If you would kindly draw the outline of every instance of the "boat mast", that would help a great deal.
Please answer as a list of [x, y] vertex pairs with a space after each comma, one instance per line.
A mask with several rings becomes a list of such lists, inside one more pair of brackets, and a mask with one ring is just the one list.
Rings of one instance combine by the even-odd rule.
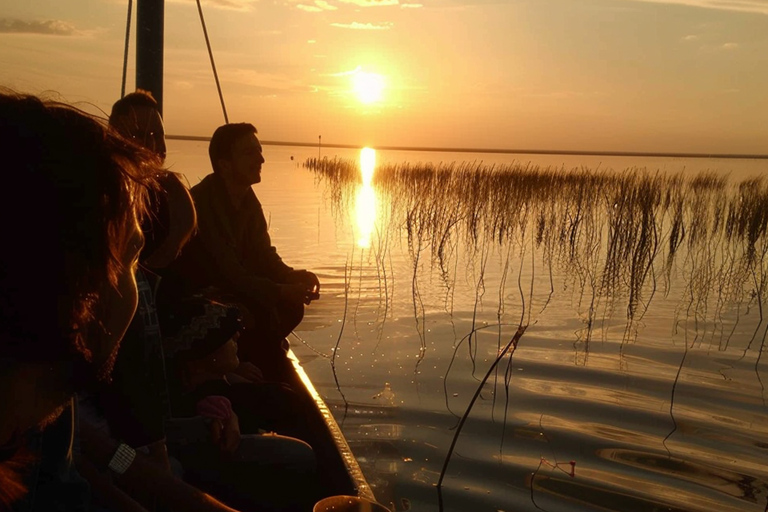
[[158, 104], [158, 109], [162, 117], [163, 107], [163, 56], [164, 34], [164, 0], [137, 0], [137, 28], [136, 51], [136, 88], [150, 91]]

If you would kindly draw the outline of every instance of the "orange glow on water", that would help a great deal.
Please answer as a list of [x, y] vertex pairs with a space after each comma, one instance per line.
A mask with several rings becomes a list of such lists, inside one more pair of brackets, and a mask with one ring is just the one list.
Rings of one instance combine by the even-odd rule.
[[377, 199], [375, 191], [371, 185], [376, 163], [376, 153], [374, 149], [365, 147], [360, 151], [360, 165], [362, 180], [362, 185], [358, 188], [356, 198], [356, 219], [358, 231], [357, 243], [360, 248], [369, 248], [371, 243], [371, 236], [374, 230], [376, 219]]
[[363, 183], [364, 186], [370, 186], [372, 181], [376, 163], [376, 150], [366, 147], [361, 149], [360, 156], [360, 166]]

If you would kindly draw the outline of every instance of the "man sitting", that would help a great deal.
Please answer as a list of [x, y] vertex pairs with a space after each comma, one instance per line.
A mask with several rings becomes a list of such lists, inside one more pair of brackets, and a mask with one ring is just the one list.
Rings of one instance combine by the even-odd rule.
[[319, 297], [319, 280], [312, 272], [294, 269], [284, 263], [271, 243], [266, 219], [260, 203], [252, 189], [252, 185], [259, 183], [264, 159], [256, 128], [248, 123], [222, 125], [215, 132], [208, 147], [213, 171], [191, 190], [198, 217], [198, 232], [165, 277], [166, 291], [173, 288], [174, 296], [190, 294], [209, 287], [208, 294], [223, 301], [237, 303], [244, 311], [245, 330], [241, 338], [240, 355], [243, 360], [253, 362], [268, 373], [285, 360], [285, 338], [303, 319], [303, 307]]

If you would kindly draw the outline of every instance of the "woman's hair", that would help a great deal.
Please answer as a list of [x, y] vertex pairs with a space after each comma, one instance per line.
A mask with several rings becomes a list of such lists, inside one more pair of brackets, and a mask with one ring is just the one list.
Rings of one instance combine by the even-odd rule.
[[127, 142], [101, 120], [65, 104], [0, 90], [0, 151], [6, 183], [0, 190], [0, 217], [5, 226], [1, 234], [6, 238], [0, 253], [0, 358], [21, 363], [64, 360], [92, 360], [91, 349], [105, 333], [101, 323], [108, 312], [102, 310], [100, 291], [108, 284], [114, 286], [123, 266], [122, 260], [135, 222], [144, 218], [146, 190], [154, 187], [157, 163], [148, 153]]

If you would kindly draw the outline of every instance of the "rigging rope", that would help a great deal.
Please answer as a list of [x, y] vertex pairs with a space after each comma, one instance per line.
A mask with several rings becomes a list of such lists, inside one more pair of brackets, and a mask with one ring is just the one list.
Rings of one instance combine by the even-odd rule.
[[120, 98], [122, 99], [125, 95], [126, 80], [129, 48], [130, 34], [131, 19], [132, 11], [132, 0], [128, 0], [128, 4], [127, 21], [126, 25], [124, 54], [123, 65], [122, 79], [121, 90]]
[[229, 124], [228, 116], [227, 113], [221, 88], [217, 72], [211, 47], [207, 31], [200, 0], [197, 0], [197, 5], [202, 27], [204, 35], [215, 80], [220, 100], [225, 121], [226, 124]]

